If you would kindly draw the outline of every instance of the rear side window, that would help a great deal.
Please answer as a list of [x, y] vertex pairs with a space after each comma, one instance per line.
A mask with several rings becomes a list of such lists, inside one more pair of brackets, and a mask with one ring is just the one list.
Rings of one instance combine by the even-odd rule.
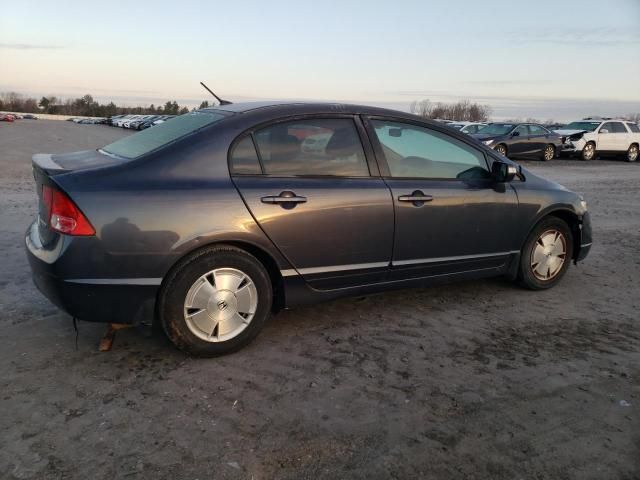
[[227, 115], [220, 113], [199, 111], [186, 114], [173, 118], [151, 128], [147, 129], [135, 134], [121, 139], [102, 148], [103, 151], [112, 154], [129, 159], [134, 159], [158, 149], [220, 120]]
[[631, 123], [627, 123], [628, 128], [632, 131], [630, 132], [639, 133], [640, 133], [640, 127], [636, 124]]
[[254, 175], [262, 173], [257, 154], [251, 136], [247, 135], [236, 144], [231, 154], [231, 170], [232, 174], [245, 174]]
[[370, 176], [361, 142], [353, 120], [349, 119], [306, 119], [272, 125], [256, 132], [255, 138], [265, 174], [275, 175], [314, 176], [321, 175], [340, 176]]

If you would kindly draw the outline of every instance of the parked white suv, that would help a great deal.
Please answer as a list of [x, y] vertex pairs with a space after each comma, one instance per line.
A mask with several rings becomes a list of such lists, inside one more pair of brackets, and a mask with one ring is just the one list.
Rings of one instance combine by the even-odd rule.
[[633, 122], [620, 119], [596, 119], [588, 118], [583, 120], [572, 122], [561, 129], [553, 131], [563, 137], [563, 144], [562, 153], [574, 153], [579, 154], [582, 160], [590, 160], [596, 158], [597, 153], [625, 154], [627, 161], [634, 162], [639, 158], [640, 134], [640, 127]]

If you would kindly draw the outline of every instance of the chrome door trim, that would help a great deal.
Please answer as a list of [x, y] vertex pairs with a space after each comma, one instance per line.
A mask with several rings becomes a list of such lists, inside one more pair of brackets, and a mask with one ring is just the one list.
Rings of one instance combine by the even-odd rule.
[[313, 267], [297, 269], [288, 269], [279, 271], [283, 277], [310, 274], [327, 273], [388, 267], [389, 266], [398, 266], [424, 264], [463, 260], [489, 258], [494, 257], [507, 256], [520, 253], [519, 249], [510, 251], [486, 254], [479, 254], [459, 256], [430, 258], [406, 260], [387, 262], [378, 262], [358, 264], [353, 264]]
[[396, 261], [392, 261], [392, 266], [400, 266], [422, 264], [436, 263], [461, 260], [478, 259], [494, 257], [505, 256], [520, 253], [519, 249], [511, 251], [501, 252], [496, 253], [467, 255], [459, 256], [443, 257], [429, 258], [405, 260]]

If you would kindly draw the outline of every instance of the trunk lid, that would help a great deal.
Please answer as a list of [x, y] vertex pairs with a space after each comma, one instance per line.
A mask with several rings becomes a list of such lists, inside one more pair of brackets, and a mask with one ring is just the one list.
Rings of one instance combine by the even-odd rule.
[[34, 179], [36, 183], [36, 192], [38, 196], [38, 230], [41, 242], [43, 247], [54, 245], [60, 234], [52, 230], [48, 225], [49, 201], [43, 194], [43, 187], [47, 185], [62, 190], [55, 180], [55, 176], [76, 171], [105, 167], [122, 163], [127, 161], [114, 156], [101, 153], [97, 149], [63, 154], [34, 154], [32, 160]]

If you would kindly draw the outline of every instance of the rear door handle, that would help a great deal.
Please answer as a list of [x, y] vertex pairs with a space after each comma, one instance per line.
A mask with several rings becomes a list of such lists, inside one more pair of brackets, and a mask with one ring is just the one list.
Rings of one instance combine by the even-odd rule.
[[409, 202], [429, 202], [433, 200], [433, 196], [429, 195], [426, 195], [421, 192], [414, 192], [409, 195], [402, 195], [398, 197], [398, 201]]
[[267, 204], [304, 203], [308, 200], [306, 197], [297, 195], [293, 192], [289, 191], [283, 191], [277, 196], [266, 196], [261, 198], [261, 202]]

